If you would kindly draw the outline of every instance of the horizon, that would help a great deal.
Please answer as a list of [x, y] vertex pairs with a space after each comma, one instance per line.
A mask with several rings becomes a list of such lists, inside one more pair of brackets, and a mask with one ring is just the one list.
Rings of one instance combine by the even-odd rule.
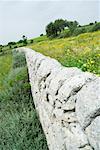
[[[74, 20], [78, 21], [80, 25], [82, 25], [89, 24], [89, 23], [97, 21], [98, 23], [100, 20], [100, 14], [99, 10], [100, 4], [99, 0], [95, 1], [89, 1], [91, 0], [86, 1], [82, 0], [72, 1], [51, 1], [29, 1], [17, 0], [15, 1], [1, 1], [0, 4], [0, 18], [1, 22], [0, 27], [0, 44], [6, 45], [9, 42], [15, 41], [15, 42], [19, 41], [22, 37], [22, 35], [24, 35], [29, 39], [37, 37], [41, 34], [45, 34], [45, 29], [46, 25], [52, 21], [53, 21], [60, 18], [74, 21]], [[60, 9], [61, 11], [61, 12], [59, 11]]]

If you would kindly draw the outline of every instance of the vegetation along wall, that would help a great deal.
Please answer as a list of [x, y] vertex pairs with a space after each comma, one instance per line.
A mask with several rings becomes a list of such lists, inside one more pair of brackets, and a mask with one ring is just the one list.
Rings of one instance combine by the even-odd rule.
[[99, 95], [100, 91], [100, 78], [93, 74], [87, 72], [83, 72], [79, 69], [74, 67], [68, 68], [64, 67], [54, 59], [47, 57], [30, 49], [26, 48], [19, 48], [18, 51], [21, 52], [25, 52], [26, 58], [29, 74], [32, 93], [36, 109], [39, 115], [42, 126], [47, 140], [48, 146], [50, 150], [100, 150], [100, 99]]

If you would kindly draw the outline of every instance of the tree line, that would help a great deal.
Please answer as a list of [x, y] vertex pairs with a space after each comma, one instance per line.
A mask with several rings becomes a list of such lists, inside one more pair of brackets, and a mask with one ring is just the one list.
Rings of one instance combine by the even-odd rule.
[[[45, 30], [46, 32], [46, 36], [50, 38], [55, 38], [57, 37], [62, 38], [72, 36], [76, 36], [80, 34], [88, 32], [92, 32], [100, 30], [100, 22], [95, 21], [94, 23], [91, 23], [87, 25], [82, 26], [76, 21], [69, 21], [65, 19], [66, 20], [62, 19], [57, 19], [53, 22], [51, 22], [46, 26]], [[16, 48], [22, 46], [27, 46], [25, 45], [30, 44], [34, 42], [34, 40], [33, 39], [29, 40], [27, 38], [24, 34], [22, 37], [22, 39], [17, 42], [10, 42], [6, 45], [9, 46], [10, 50], [12, 48]], [[5, 46], [1, 45], [0, 46], [0, 52], [2, 52], [2, 51]], [[43, 36], [43, 34], [40, 34], [40, 36]], [[66, 29], [68, 30], [65, 30]]]
[[50, 22], [46, 27], [46, 33], [49, 38], [50, 36], [53, 37], [57, 37], [66, 27], [69, 28], [69, 29], [71, 33], [76, 29], [79, 24], [77, 21], [69, 21], [61, 19], [58, 19], [53, 22]]
[[74, 35], [76, 35], [87, 32], [91, 32], [95, 31], [100, 30], [100, 22], [95, 21], [95, 23], [91, 23], [87, 26], [93, 26], [91, 27], [93, 28], [89, 27], [88, 31], [87, 28], [84, 26], [78, 25], [80, 24], [76, 21], [71, 21], [60, 19], [55, 20], [54, 22], [50, 22], [46, 27], [46, 33], [47, 37], [55, 38], [55, 37], [59, 36], [62, 32], [63, 30], [68, 29], [69, 32], [67, 32], [67, 36]]

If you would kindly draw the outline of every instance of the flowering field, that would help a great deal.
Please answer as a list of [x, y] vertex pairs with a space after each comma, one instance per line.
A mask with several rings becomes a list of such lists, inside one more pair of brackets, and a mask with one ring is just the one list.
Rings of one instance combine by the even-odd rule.
[[80, 68], [84, 71], [88, 71], [94, 73], [98, 75], [100, 75], [100, 39], [100, 31], [96, 31], [98, 32], [86, 33], [82, 34], [78, 36], [74, 37], [59, 39], [47, 40], [47, 39], [41, 42], [35, 43], [31, 44], [33, 45], [27, 46], [37, 51], [44, 54], [44, 55], [52, 57], [56, 59], [63, 65], [69, 67], [76, 67]]

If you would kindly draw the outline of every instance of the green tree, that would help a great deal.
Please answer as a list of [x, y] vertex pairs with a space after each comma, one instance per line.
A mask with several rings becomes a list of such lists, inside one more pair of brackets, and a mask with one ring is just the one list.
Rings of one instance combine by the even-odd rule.
[[48, 37], [56, 37], [57, 35], [57, 30], [53, 22], [49, 23], [46, 27], [46, 33]]
[[4, 46], [0, 45], [0, 52], [2, 52], [3, 47]]
[[65, 20], [61, 19], [56, 19], [58, 20], [55, 20], [54, 24], [58, 34], [61, 33], [62, 29], [63, 31], [67, 25]]
[[69, 29], [71, 33], [72, 35], [74, 31], [76, 28], [77, 28], [79, 23], [76, 21], [66, 21], [67, 26]]
[[46, 33], [48, 37], [55, 37], [57, 36], [61, 33], [62, 29], [63, 31], [66, 26], [67, 26], [66, 22], [67, 21], [62, 19], [58, 19], [53, 22], [50, 22], [46, 27]]
[[23, 41], [23, 44], [26, 45], [27, 45], [27, 38], [24, 34], [22, 37]]

